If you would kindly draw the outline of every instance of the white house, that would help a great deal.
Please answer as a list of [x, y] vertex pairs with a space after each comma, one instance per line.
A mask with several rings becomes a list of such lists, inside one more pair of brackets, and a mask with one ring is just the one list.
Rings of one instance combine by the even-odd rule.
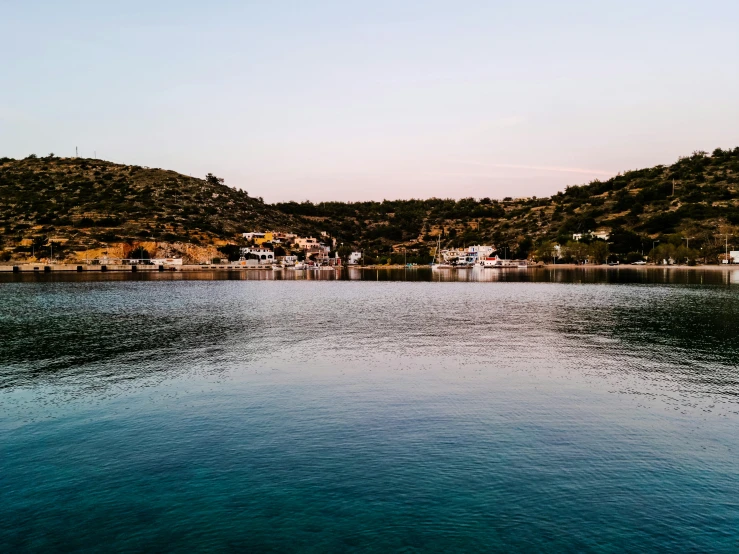
[[240, 250], [241, 256], [244, 258], [250, 258], [258, 260], [262, 262], [269, 263], [274, 262], [274, 254], [271, 250], [262, 248], [254, 247], [241, 247]]
[[362, 258], [362, 252], [351, 252], [348, 259], [348, 264], [353, 265], [355, 265], [359, 263], [359, 262]]
[[606, 230], [598, 230], [594, 232], [590, 231], [587, 233], [573, 233], [572, 237], [574, 241], [579, 241], [585, 236], [590, 236], [591, 238], [598, 239], [606, 241], [610, 238], [610, 233]]
[[494, 250], [495, 250], [493, 246], [483, 245], [476, 245], [468, 247], [468, 254], [475, 258], [475, 262], [483, 258], [490, 256]]

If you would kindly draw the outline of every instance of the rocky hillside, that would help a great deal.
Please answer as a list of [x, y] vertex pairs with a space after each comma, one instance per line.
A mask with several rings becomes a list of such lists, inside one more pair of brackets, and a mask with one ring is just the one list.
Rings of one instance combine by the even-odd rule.
[[0, 158], [0, 237], [6, 258], [9, 251], [19, 254], [42, 251], [53, 241], [68, 252], [99, 248], [109, 245], [157, 241], [207, 246], [232, 241], [242, 232], [257, 229], [289, 230], [295, 232], [316, 233], [311, 222], [284, 213], [243, 191], [225, 185], [222, 180], [210, 175], [203, 179], [186, 176], [173, 171], [135, 166], [120, 165], [96, 159], [45, 157], [32, 157], [19, 160]]
[[285, 213], [309, 218], [343, 241], [364, 249], [370, 256], [380, 260], [403, 261], [405, 252], [413, 261], [427, 261], [440, 233], [443, 247], [487, 243], [506, 248], [509, 255], [523, 258], [554, 243], [563, 245], [573, 240], [573, 235], [601, 231], [608, 234], [611, 252], [620, 255], [650, 250], [655, 241], [683, 244], [715, 261], [724, 248], [722, 233], [739, 233], [739, 148], [727, 150], [717, 149], [711, 154], [698, 151], [671, 164], [624, 172], [604, 181], [597, 180], [585, 185], [573, 186], [551, 197], [515, 199], [468, 198], [459, 200], [440, 199], [349, 203], [334, 202], [314, 203], [283, 203], [276, 206]]
[[214, 247], [237, 242], [241, 232], [254, 229], [286, 231], [315, 236], [325, 230], [343, 244], [342, 255], [353, 249], [363, 249], [367, 261], [412, 261], [427, 264], [440, 236], [444, 248], [485, 242], [506, 250], [509, 257], [546, 259], [555, 243], [564, 246], [573, 241], [573, 234], [582, 234], [582, 242], [591, 242], [590, 232], [608, 235], [610, 253], [623, 260], [649, 250], [657, 243], [685, 247], [684, 257], [716, 262], [726, 243], [725, 234], [739, 236], [739, 148], [727, 150], [717, 149], [712, 153], [696, 152], [670, 165], [627, 171], [607, 180], [574, 186], [547, 198], [494, 198], [438, 199], [348, 203], [343, 202], [266, 204], [210, 174], [203, 179], [184, 176], [175, 172], [80, 158], [30, 157], [22, 160], [0, 159], [0, 253], [4, 259], [47, 254], [53, 244], [66, 258], [87, 250], [102, 252], [114, 246], [125, 253], [146, 243], [156, 245], [156, 252], [183, 253], [194, 261], [217, 253]]

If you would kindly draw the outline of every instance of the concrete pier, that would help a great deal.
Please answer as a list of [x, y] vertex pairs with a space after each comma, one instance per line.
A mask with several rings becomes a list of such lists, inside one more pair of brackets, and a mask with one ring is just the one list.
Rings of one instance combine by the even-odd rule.
[[70, 272], [146, 272], [224, 270], [232, 271], [267, 270], [272, 270], [272, 265], [241, 265], [237, 263], [233, 264], [187, 265], [148, 265], [144, 264], [124, 265], [74, 264], [49, 264], [38, 263], [30, 264], [0, 265], [0, 272], [29, 273]]

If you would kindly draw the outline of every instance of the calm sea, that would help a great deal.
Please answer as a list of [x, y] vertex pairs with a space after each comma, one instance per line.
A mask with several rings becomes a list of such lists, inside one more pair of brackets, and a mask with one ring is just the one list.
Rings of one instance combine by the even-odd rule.
[[182, 274], [0, 275], [0, 551], [453, 552], [738, 552], [739, 544], [739, 292], [737, 274], [728, 271], [624, 270], [479, 270], [475, 272], [377, 271], [295, 276], [267, 272]]

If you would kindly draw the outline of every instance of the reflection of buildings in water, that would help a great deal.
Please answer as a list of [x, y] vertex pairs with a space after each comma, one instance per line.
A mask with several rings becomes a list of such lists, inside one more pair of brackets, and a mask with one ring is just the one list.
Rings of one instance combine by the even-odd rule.
[[340, 272], [332, 268], [330, 269], [317, 269], [294, 270], [290, 269], [279, 272], [276, 273], [275, 279], [280, 280], [319, 280], [323, 281], [332, 280], [336, 280], [340, 278]]
[[347, 279], [350, 280], [361, 280], [362, 278], [362, 274], [363, 270], [359, 268], [348, 267], [347, 272]]
[[733, 270], [728, 273], [728, 282], [732, 284], [739, 283], [739, 270]]

